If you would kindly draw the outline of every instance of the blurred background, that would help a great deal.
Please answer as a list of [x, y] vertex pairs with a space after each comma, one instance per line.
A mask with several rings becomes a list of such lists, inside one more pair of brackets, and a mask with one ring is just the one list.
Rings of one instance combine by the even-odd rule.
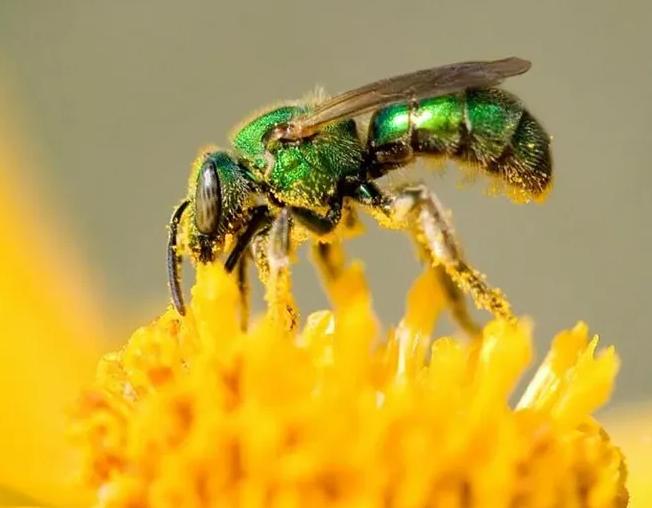
[[[453, 219], [471, 261], [508, 295], [518, 312], [534, 318], [540, 359], [554, 333], [582, 319], [608, 344], [615, 344], [624, 361], [614, 402], [636, 401], [652, 395], [652, 339], [646, 317], [651, 301], [652, 275], [651, 250], [652, 178], [652, 62], [652, 13], [645, 1], [591, 2], [497, 0], [440, 2], [431, 0], [356, 2], [348, 0], [248, 2], [96, 1], [68, 0], [64, 2], [0, 2], [0, 72], [4, 114], [11, 111], [16, 136], [26, 141], [39, 173], [20, 175], [46, 193], [49, 200], [39, 213], [46, 217], [56, 208], [78, 251], [94, 274], [96, 297], [103, 304], [105, 319], [119, 328], [115, 336], [124, 339], [131, 329], [154, 317], [168, 302], [165, 266], [166, 223], [174, 205], [185, 195], [189, 166], [200, 148], [212, 142], [224, 146], [233, 128], [257, 109], [280, 100], [299, 98], [319, 84], [332, 94], [399, 73], [464, 60], [494, 59], [515, 55], [533, 61], [532, 71], [505, 84], [519, 95], [554, 137], [556, 188], [546, 204], [522, 206], [484, 196], [482, 184], [460, 192], [453, 169], [443, 179], [418, 170], [413, 177], [426, 180], [453, 211]], [[419, 271], [409, 240], [399, 233], [383, 231], [367, 220], [368, 233], [348, 246], [350, 254], [365, 260], [379, 314], [387, 326], [401, 317], [406, 290]], [[317, 279], [305, 258], [294, 271], [296, 294], [304, 313], [327, 305]], [[255, 294], [255, 308], [263, 309], [260, 289]]]

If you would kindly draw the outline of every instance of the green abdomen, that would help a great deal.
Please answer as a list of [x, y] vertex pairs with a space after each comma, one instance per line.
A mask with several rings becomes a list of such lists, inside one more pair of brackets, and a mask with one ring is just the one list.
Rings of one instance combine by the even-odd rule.
[[404, 103], [387, 107], [375, 113], [371, 119], [368, 144], [381, 172], [405, 164], [418, 155], [440, 156], [475, 167], [492, 176], [498, 177], [512, 187], [535, 197], [543, 195], [552, 183], [552, 164], [550, 150], [550, 138], [541, 125], [522, 105], [514, 96], [500, 89], [467, 90], [463, 93], [422, 100], [414, 107]]

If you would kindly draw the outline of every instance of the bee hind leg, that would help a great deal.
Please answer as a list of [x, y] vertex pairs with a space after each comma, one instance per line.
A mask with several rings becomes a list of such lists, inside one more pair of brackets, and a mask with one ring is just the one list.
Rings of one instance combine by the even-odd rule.
[[467, 263], [446, 212], [434, 193], [423, 185], [412, 186], [390, 193], [384, 193], [373, 184], [365, 183], [354, 196], [361, 204], [371, 208], [372, 212], [382, 216], [395, 228], [408, 230], [416, 244], [422, 261], [430, 264], [436, 272], [446, 295], [449, 309], [455, 322], [471, 337], [477, 337], [482, 328], [474, 321], [463, 297], [468, 293], [478, 308], [483, 309], [502, 319], [513, 319], [509, 304], [502, 292], [489, 286], [482, 275]]

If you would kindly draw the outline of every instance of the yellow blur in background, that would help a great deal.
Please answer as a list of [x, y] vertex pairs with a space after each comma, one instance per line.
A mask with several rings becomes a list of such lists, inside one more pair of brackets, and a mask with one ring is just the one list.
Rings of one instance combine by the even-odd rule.
[[[76, 458], [64, 441], [64, 410], [81, 387], [90, 382], [99, 354], [120, 344], [133, 328], [152, 318], [167, 305], [164, 262], [165, 224], [172, 206], [184, 194], [187, 171], [197, 148], [213, 141], [224, 145], [232, 126], [266, 103], [299, 97], [319, 83], [336, 92], [400, 72], [463, 60], [520, 56], [534, 61], [533, 71], [505, 85], [520, 95], [553, 135], [558, 186], [546, 205], [521, 207], [484, 197], [480, 191], [457, 192], [454, 178], [428, 179], [450, 209], [471, 260], [508, 294], [518, 311], [535, 317], [539, 351], [547, 350], [546, 338], [582, 318], [609, 344], [614, 344], [623, 361], [613, 405], [600, 419], [630, 459], [632, 506], [645, 506], [652, 493], [647, 481], [652, 463], [652, 399], [652, 340], [646, 320], [652, 276], [648, 255], [652, 240], [649, 224], [652, 152], [649, 91], [652, 87], [650, 8], [646, 2], [526, 3], [510, 0], [490, 2], [351, 2], [305, 3], [139, 2], [88, 3], [76, 0], [62, 4], [7, 2], [0, 4], [0, 286], [2, 416], [0, 420], [0, 503], [85, 505], [89, 498], [69, 488]], [[408, 286], [418, 269], [408, 242], [372, 227], [368, 238], [351, 246], [351, 253], [365, 260], [379, 314], [394, 322]], [[305, 262], [297, 267], [294, 284], [303, 309], [325, 306], [313, 274]]]

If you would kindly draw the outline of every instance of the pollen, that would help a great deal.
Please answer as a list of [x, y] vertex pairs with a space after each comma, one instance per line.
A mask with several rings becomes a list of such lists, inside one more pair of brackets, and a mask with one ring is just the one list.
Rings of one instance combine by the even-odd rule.
[[598, 339], [590, 337], [585, 323], [560, 333], [518, 403], [510, 407], [509, 398], [533, 357], [532, 326], [528, 320], [490, 322], [476, 341], [435, 336], [436, 323], [446, 303], [436, 277], [428, 270], [419, 277], [408, 294], [404, 318], [386, 334], [379, 325], [361, 264], [353, 263], [327, 284], [333, 308], [310, 315], [300, 329], [288, 330], [271, 312], [244, 332], [240, 329], [238, 314], [240, 299], [235, 282], [217, 265], [200, 267], [188, 315], [182, 319], [172, 310], [134, 333], [122, 350], [106, 355], [98, 366], [95, 386], [81, 397], [74, 413], [73, 433], [85, 457], [84, 481], [96, 490], [99, 508], [244, 507], [248, 508], [389, 507], [405, 508], [438, 507], [626, 507], [628, 500], [623, 456], [591, 414], [609, 398], [619, 363], [613, 348], [596, 353]]

